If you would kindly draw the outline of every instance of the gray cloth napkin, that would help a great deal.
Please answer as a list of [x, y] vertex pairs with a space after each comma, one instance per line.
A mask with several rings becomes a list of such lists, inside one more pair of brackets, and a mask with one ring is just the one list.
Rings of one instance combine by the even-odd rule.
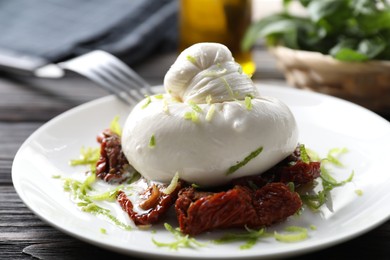
[[37, 58], [47, 63], [56, 62], [97, 49], [101, 49], [112, 53], [131, 65], [141, 60], [156, 51], [176, 48], [177, 36], [177, 0], [171, 0], [42, 0], [0, 0], [0, 51], [8, 52], [25, 57]]

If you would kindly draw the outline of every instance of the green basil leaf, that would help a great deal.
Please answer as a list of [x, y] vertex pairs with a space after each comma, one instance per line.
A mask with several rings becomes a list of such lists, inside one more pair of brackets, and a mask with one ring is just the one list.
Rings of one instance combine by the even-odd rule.
[[348, 48], [341, 48], [333, 55], [331, 55], [335, 58], [341, 61], [352, 62], [356, 62], [365, 61], [369, 59], [367, 56], [352, 49]]
[[344, 4], [345, 6], [345, 1], [343, 0], [313, 0], [309, 3], [308, 7], [308, 11], [312, 21], [317, 22], [323, 18], [329, 16], [333, 14], [343, 7]]
[[302, 6], [306, 7], [310, 4], [311, 0], [299, 0], [299, 2], [300, 2]]
[[283, 6], [286, 10], [287, 9], [289, 5], [290, 5], [293, 0], [283, 0]]
[[286, 46], [291, 48], [296, 49], [298, 48], [297, 39], [297, 27], [293, 20], [284, 20], [283, 21], [279, 21], [269, 25], [263, 28], [262, 32], [259, 33], [260, 37], [271, 36], [275, 36], [280, 39], [281, 42]]
[[355, 15], [362, 14], [373, 14], [378, 10], [377, 5], [377, 1], [369, 0], [352, 0], [350, 4], [351, 8], [352, 8]]
[[379, 55], [386, 47], [386, 41], [379, 37], [375, 37], [370, 39], [365, 39], [360, 42], [358, 46], [358, 52], [363, 54], [367, 56], [368, 58], [372, 59]]
[[384, 10], [386, 11], [381, 11], [371, 15], [362, 15], [357, 18], [358, 23], [360, 28], [367, 34], [375, 34], [385, 29], [389, 30], [390, 28], [390, 10]]
[[288, 19], [285, 15], [281, 14], [275, 14], [262, 19], [252, 24], [248, 29], [245, 34], [241, 43], [241, 49], [244, 51], [248, 51], [255, 43], [258, 38], [260, 38], [264, 37], [264, 29], [271, 24]]

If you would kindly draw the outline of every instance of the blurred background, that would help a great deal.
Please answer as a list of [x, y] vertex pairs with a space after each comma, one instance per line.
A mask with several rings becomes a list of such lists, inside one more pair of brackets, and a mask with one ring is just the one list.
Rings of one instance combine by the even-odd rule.
[[[386, 0], [321, 1], [297, 0], [154, 0], [66, 0], [1, 0], [0, 5], [0, 76], [22, 80], [28, 79], [30, 85], [38, 81], [41, 86], [54, 83], [50, 79], [55, 78], [54, 84], [61, 84], [62, 73], [48, 65], [66, 61], [97, 49], [111, 53], [133, 68], [153, 85], [162, 84], [163, 76], [181, 50], [197, 42], [207, 41], [220, 42], [228, 46], [236, 60], [253, 79], [264, 83], [278, 81], [287, 85], [341, 97], [383, 114], [390, 111], [389, 62], [390, 52], [388, 41], [390, 34], [390, 8]], [[295, 50], [320, 52], [337, 59], [299, 52]], [[363, 61], [382, 60], [365, 66]], [[274, 48], [277, 44], [289, 49]], [[72, 74], [67, 72], [65, 78]]]
[[[3, 71], [9, 71], [13, 69], [30, 71], [48, 63], [59, 62], [85, 53], [95, 49], [102, 49], [115, 55], [131, 66], [144, 62], [150, 56], [167, 52], [174, 52], [179, 50], [179, 12], [182, 7], [183, 12], [192, 13], [193, 6], [198, 6], [198, 9], [206, 10], [199, 1], [162, 0], [158, 1], [146, 0], [114, 0], [110, 1], [98, 0], [87, 0], [83, 1], [75, 0], [38, 0], [34, 1], [26, 0], [2, 0], [0, 4], [0, 30], [2, 34], [0, 41], [0, 65]], [[234, 7], [240, 8], [240, 5], [247, 5], [252, 14], [244, 14], [253, 21], [275, 12], [282, 10], [281, 0], [257, 0], [253, 1], [224, 1]], [[208, 13], [203, 11], [203, 13], [195, 13], [199, 22], [205, 21], [211, 23], [217, 17], [207, 17]], [[240, 19], [240, 15], [235, 14], [235, 19]], [[217, 8], [209, 12], [217, 12]], [[241, 33], [247, 28], [241, 28]]]

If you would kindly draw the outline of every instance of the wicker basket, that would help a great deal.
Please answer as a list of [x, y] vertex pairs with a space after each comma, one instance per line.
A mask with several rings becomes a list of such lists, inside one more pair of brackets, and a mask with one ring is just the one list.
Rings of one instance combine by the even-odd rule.
[[340, 97], [359, 104], [380, 113], [390, 113], [390, 61], [372, 61], [359, 63], [349, 62], [341, 62], [336, 60], [330, 56], [315, 52], [295, 50], [280, 46], [269, 49], [277, 59], [278, 66], [284, 71], [288, 83], [299, 88], [303, 88]]

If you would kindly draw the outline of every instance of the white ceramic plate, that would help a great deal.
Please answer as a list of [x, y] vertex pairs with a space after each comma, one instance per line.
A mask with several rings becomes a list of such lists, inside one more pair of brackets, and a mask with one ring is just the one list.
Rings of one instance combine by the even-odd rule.
[[[390, 213], [390, 194], [387, 189], [390, 185], [390, 176], [388, 172], [388, 147], [390, 147], [390, 123], [378, 116], [363, 108], [345, 101], [324, 95], [276, 86], [260, 86], [261, 94], [277, 97], [289, 105], [297, 120], [300, 130], [300, 142], [324, 156], [331, 147], [347, 147], [350, 151], [342, 158], [346, 167], [336, 170], [336, 179], [345, 179], [354, 170], [355, 176], [352, 182], [335, 190], [332, 194], [332, 202], [315, 214], [306, 209], [301, 216], [290, 217], [287, 222], [272, 228], [271, 230], [281, 230], [285, 225], [316, 226], [316, 230], [309, 230], [309, 239], [295, 243], [280, 243], [271, 238], [263, 239], [250, 250], [239, 250], [239, 242], [221, 245], [208, 244], [204, 247], [186, 248], [175, 251], [155, 246], [152, 242], [152, 237], [161, 242], [173, 241], [172, 235], [159, 225], [153, 228], [156, 232], [139, 230], [125, 231], [100, 218], [80, 211], [70, 199], [69, 194], [64, 192], [61, 181], [51, 177], [58, 174], [68, 177], [82, 176], [83, 169], [68, 166], [69, 159], [77, 157], [82, 146], [97, 146], [95, 136], [102, 130], [106, 128], [115, 115], [120, 115], [123, 122], [131, 108], [124, 105], [112, 96], [93, 101], [66, 112], [47, 123], [28, 138], [16, 155], [12, 170], [13, 183], [17, 192], [26, 205], [38, 216], [51, 225], [66, 233], [95, 245], [125, 254], [171, 258], [263, 258], [289, 256], [310, 252], [339, 243], [368, 231], [389, 219]], [[209, 241], [223, 233], [214, 232], [197, 237], [200, 242]], [[112, 208], [124, 222], [127, 216], [118, 208]], [[105, 228], [108, 233], [102, 234], [99, 228]], [[362, 196], [357, 195], [356, 190], [364, 191]], [[172, 226], [178, 225], [173, 221]]]

